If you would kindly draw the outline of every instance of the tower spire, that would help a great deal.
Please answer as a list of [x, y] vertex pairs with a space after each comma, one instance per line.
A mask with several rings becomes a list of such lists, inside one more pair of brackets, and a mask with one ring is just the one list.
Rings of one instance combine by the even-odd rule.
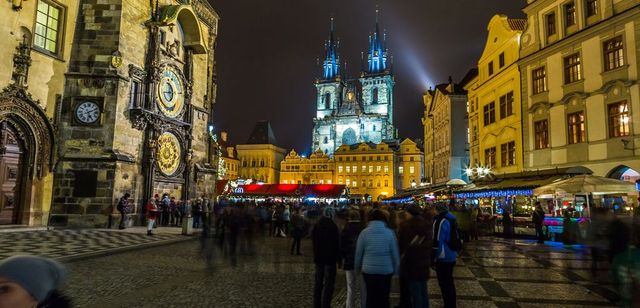
[[379, 23], [379, 7], [376, 3], [375, 27], [374, 32], [370, 35], [369, 39], [369, 43], [368, 66], [367, 72], [372, 74], [384, 72], [387, 68], [387, 61], [386, 38], [386, 34], [381, 34]]
[[334, 25], [334, 19], [332, 16], [330, 19], [330, 31], [329, 40], [325, 42], [325, 58], [323, 64], [323, 79], [328, 80], [334, 79], [339, 76], [340, 66], [340, 61], [337, 49], [338, 49], [338, 43], [336, 39], [334, 34], [335, 30]]

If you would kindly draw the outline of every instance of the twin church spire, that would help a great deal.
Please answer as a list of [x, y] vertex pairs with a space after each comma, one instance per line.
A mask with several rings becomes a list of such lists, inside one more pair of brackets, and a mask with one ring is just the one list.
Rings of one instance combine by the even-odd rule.
[[[386, 34], [381, 34], [378, 18], [379, 11], [376, 9], [376, 20], [374, 32], [369, 35], [369, 47], [367, 53], [367, 66], [363, 69], [365, 74], [378, 74], [386, 72], [390, 67], [388, 60], [388, 51], [386, 45]], [[338, 51], [339, 45], [339, 41], [335, 39], [335, 35], [334, 18], [331, 18], [330, 33], [329, 38], [325, 43], [325, 58], [322, 65], [323, 71], [323, 80], [332, 80], [341, 76], [341, 65]]]

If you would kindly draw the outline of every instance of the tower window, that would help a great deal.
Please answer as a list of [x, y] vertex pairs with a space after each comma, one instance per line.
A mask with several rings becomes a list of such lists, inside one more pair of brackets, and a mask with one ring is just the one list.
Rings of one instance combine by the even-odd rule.
[[378, 92], [379, 92], [378, 88], [374, 88], [372, 91], [372, 104], [378, 104], [378, 95], [379, 97]]
[[324, 99], [324, 105], [325, 109], [331, 109], [331, 95], [330, 93], [326, 93]]
[[328, 137], [324, 137], [323, 143], [326, 144], [328, 144]]

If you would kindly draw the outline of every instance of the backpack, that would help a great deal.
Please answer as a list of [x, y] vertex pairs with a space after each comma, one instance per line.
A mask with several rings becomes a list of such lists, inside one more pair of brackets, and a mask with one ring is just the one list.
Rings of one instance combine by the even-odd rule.
[[450, 249], [457, 252], [462, 250], [463, 245], [463, 241], [460, 235], [459, 228], [458, 224], [456, 220], [452, 220], [446, 217], [438, 217], [434, 226], [434, 242], [438, 240], [439, 236], [439, 232], [441, 228], [441, 225], [445, 219], [449, 222], [450, 226], [450, 232], [449, 241], [446, 243]]
[[128, 202], [123, 198], [121, 198], [118, 203], [117, 206], [117, 210], [123, 212], [127, 212], [128, 210]]

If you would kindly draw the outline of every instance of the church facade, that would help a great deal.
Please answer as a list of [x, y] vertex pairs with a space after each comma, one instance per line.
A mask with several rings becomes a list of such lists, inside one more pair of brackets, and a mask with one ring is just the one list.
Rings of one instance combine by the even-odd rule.
[[369, 37], [369, 47], [366, 53], [366, 60], [362, 59], [363, 65], [359, 78], [346, 78], [347, 74], [343, 69], [338, 50], [338, 42], [335, 38], [334, 28], [332, 23], [329, 39], [325, 43], [325, 55], [322, 65], [322, 77], [317, 79], [315, 83], [317, 91], [316, 107], [317, 111], [314, 120], [312, 152], [320, 151], [330, 156], [342, 145], [353, 145], [359, 143], [379, 143], [385, 140], [397, 138], [397, 133], [393, 123], [393, 91], [395, 82], [391, 67], [391, 58], [387, 49], [385, 35], [380, 32], [377, 20], [375, 30]]

